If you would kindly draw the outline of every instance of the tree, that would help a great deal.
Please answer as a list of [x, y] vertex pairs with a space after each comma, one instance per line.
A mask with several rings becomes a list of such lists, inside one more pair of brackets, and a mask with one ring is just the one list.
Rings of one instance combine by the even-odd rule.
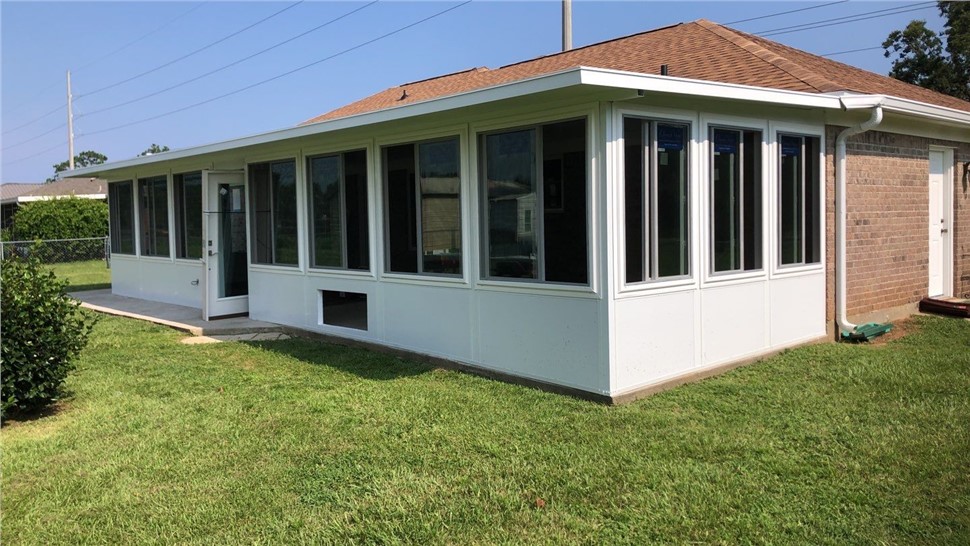
[[924, 20], [912, 20], [905, 29], [892, 31], [882, 45], [886, 58], [896, 55], [889, 75], [897, 79], [966, 100], [970, 100], [970, 2], [939, 1], [938, 6], [941, 15], [945, 20], [944, 31], [939, 34], [927, 27]]
[[168, 146], [160, 146], [154, 143], [150, 147], [139, 154], [139, 156], [143, 156], [152, 155], [159, 153], [170, 151]]
[[[108, 158], [104, 155], [90, 150], [81, 152], [74, 157], [75, 168], [102, 164], [106, 162]], [[53, 165], [54, 171], [54, 176], [46, 180], [47, 183], [52, 182], [60, 178], [59, 173], [69, 169], [69, 161], [65, 161], [60, 163]]]

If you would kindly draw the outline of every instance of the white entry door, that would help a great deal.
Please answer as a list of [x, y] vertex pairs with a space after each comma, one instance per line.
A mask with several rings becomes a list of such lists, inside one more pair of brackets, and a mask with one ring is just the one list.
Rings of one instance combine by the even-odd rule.
[[222, 317], [243, 315], [248, 313], [248, 259], [246, 199], [246, 187], [244, 174], [240, 172], [203, 171], [203, 202], [204, 206], [203, 257], [206, 266], [203, 314], [205, 320]]
[[947, 160], [952, 152], [932, 149], [929, 153], [929, 244], [928, 273], [929, 277], [928, 294], [931, 297], [952, 295], [952, 281], [950, 271], [952, 243], [950, 226], [951, 210], [949, 200], [949, 187], [953, 182], [946, 177], [949, 172]]

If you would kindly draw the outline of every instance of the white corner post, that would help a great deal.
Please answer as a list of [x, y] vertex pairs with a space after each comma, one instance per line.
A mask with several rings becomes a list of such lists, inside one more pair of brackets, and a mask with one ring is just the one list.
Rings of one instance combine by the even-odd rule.
[[72, 104], [71, 77], [69, 69], [67, 72], [67, 119], [68, 142], [69, 162], [69, 169], [73, 171], [75, 167], [74, 156], [75, 156], [74, 149], [73, 117]]
[[849, 137], [868, 131], [881, 123], [883, 116], [883, 111], [881, 105], [876, 105], [872, 111], [871, 117], [866, 121], [858, 125], [844, 129], [836, 138], [836, 178], [835, 182], [836, 200], [836, 231], [835, 235], [836, 243], [836, 321], [841, 331], [853, 333], [857, 325], [849, 322], [847, 318], [847, 266], [846, 262], [847, 216], [846, 195], [847, 191], [846, 168], [846, 142]]

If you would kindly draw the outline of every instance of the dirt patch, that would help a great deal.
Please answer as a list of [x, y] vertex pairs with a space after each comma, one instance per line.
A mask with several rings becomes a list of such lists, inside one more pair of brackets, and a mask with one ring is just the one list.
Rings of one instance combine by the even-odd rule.
[[901, 338], [911, 333], [918, 331], [920, 327], [911, 317], [892, 322], [892, 327], [891, 331], [870, 341], [868, 344], [874, 346], [884, 345], [891, 341]]

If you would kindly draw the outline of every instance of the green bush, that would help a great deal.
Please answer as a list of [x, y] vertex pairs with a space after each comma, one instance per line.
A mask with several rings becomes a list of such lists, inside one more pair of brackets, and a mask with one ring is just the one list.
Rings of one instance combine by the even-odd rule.
[[73, 367], [73, 359], [85, 345], [96, 320], [94, 316], [79, 310], [79, 304], [65, 295], [66, 282], [56, 278], [53, 273], [43, 268], [36, 258], [11, 258], [0, 263], [0, 333], [2, 337], [0, 348], [0, 417], [5, 418], [13, 411], [33, 410], [56, 400], [68, 373]]
[[25, 203], [15, 214], [13, 222], [15, 238], [19, 240], [56, 239], [103, 237], [108, 234], [108, 224], [109, 212], [108, 205], [102, 201], [71, 197]]

